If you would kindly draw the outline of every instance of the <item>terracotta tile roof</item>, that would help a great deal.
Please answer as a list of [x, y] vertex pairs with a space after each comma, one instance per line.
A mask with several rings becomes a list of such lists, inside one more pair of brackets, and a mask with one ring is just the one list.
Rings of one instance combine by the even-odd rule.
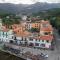
[[47, 27], [49, 28], [42, 28], [39, 30], [44, 31], [53, 31], [53, 28], [51, 27]]
[[31, 33], [27, 31], [26, 31], [24, 31], [23, 34], [16, 34], [16, 36], [20, 37], [18, 36], [22, 37], [20, 36], [27, 37], [31, 35]]
[[15, 28], [17, 29], [13, 29], [13, 31], [17, 31], [21, 28]]
[[33, 37], [34, 39], [43, 40], [50, 40], [54, 39], [53, 36], [49, 35], [47, 36], [45, 36]]
[[4, 26], [2, 26], [2, 31], [6, 32], [10, 29], [8, 29]]
[[41, 20], [42, 25], [43, 24], [46, 24], [50, 22], [48, 21]]
[[40, 40], [52, 40], [53, 38], [53, 36], [42, 36], [41, 35]]

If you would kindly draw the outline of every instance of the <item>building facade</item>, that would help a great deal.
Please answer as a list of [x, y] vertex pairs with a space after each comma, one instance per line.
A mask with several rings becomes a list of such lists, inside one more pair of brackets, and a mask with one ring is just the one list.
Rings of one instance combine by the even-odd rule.
[[10, 40], [14, 40], [13, 30], [12, 32], [12, 30], [6, 31], [1, 30], [0, 33], [0, 41], [5, 42], [9, 42]]
[[40, 34], [41, 36], [46, 35], [53, 35], [53, 30], [52, 25], [48, 22], [50, 21], [46, 21], [42, 20], [41, 22], [40, 29]]
[[41, 36], [43, 37], [33, 38], [29, 38], [28, 41], [28, 45], [33, 47], [42, 48], [51, 48], [51, 43], [53, 39], [53, 36]]
[[[12, 28], [16, 35], [15, 35], [17, 40], [17, 44], [23, 44], [27, 43], [28, 46], [30, 46], [42, 48], [51, 48], [51, 43], [53, 40], [53, 30], [52, 26], [49, 21], [40, 20], [42, 21], [40, 22], [34, 22], [36, 23], [30, 22], [25, 22], [23, 26], [23, 23], [22, 23], [18, 25], [16, 25], [16, 24], [12, 26]], [[35, 28], [41, 30], [37, 33], [35, 32], [33, 33], [32, 33], [29, 31], [28, 30], [32, 29], [30, 28]]]

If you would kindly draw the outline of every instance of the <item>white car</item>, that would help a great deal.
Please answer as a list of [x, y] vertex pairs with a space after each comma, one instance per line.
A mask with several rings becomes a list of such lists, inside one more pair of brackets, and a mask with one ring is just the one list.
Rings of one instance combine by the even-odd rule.
[[47, 58], [48, 58], [48, 54], [45, 54], [41, 53], [41, 56]]
[[45, 54], [44, 57], [47, 58], [48, 58], [48, 54]]

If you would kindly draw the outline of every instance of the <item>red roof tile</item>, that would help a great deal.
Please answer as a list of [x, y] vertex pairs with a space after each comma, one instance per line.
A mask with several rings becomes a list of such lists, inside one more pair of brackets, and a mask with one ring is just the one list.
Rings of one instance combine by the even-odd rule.
[[46, 31], [53, 31], [53, 29], [48, 27], [49, 28], [42, 28], [39, 30]]
[[2, 31], [7, 32], [9, 30], [4, 26], [2, 26]]
[[51, 35], [47, 36], [41, 36], [40, 39], [43, 40], [52, 40], [53, 38], [53, 36], [49, 36]]
[[50, 22], [48, 21], [41, 20], [42, 25], [43, 24], [46, 24]]

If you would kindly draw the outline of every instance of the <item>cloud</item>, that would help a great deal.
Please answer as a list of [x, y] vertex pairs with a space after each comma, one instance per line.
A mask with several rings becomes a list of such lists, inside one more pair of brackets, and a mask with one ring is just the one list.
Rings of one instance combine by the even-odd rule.
[[33, 2], [38, 2], [40, 0], [30, 0]]
[[60, 0], [0, 0], [0, 3], [13, 3], [17, 4], [21, 3], [26, 4], [32, 4], [36, 2], [43, 2], [54, 3], [59, 3], [60, 1]]
[[18, 4], [19, 3], [27, 4], [31, 4], [35, 3], [31, 0], [0, 0], [0, 3], [13, 3]]

